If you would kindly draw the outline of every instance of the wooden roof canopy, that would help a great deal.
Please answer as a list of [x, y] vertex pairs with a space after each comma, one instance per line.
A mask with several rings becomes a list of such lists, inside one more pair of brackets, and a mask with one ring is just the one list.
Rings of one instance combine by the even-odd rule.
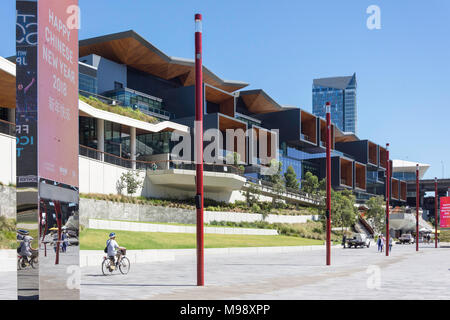
[[[167, 80], [173, 79], [177, 79], [185, 86], [190, 86], [195, 84], [195, 64], [194, 60], [175, 58], [168, 56], [132, 30], [79, 41], [79, 56], [83, 57], [91, 54], [95, 54], [116, 62], [127, 65], [138, 70], [148, 73]], [[247, 83], [237, 81], [225, 80], [220, 78], [205, 67], [203, 67], [203, 72], [204, 82], [228, 92], [233, 92], [247, 86]]]
[[241, 91], [240, 90], [239, 95], [244, 102], [248, 110], [252, 113], [257, 114], [261, 114], [273, 112], [281, 111], [283, 108], [261, 89], [257, 90], [253, 90]]
[[15, 76], [8, 73], [0, 69], [0, 106], [8, 108], [16, 108], [16, 80]]

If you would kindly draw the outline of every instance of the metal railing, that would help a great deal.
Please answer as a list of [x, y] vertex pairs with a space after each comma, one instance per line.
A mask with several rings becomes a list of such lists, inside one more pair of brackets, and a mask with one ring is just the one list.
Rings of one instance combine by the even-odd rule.
[[[320, 202], [322, 200], [321, 196], [304, 192], [299, 189], [295, 189], [286, 187], [284, 193], [288, 195], [289, 196], [306, 198], [316, 202]], [[261, 179], [250, 177], [246, 176], [248, 177], [246, 177], [248, 181], [254, 183], [254, 184], [264, 186], [269, 188], [274, 189], [274, 184], [269, 181]]]
[[13, 123], [3, 120], [0, 119], [0, 133], [12, 136], [15, 136], [16, 129], [16, 125]]
[[[149, 161], [133, 160], [120, 157], [116, 155], [100, 151], [96, 149], [81, 145], [79, 147], [79, 154], [82, 156], [127, 168], [132, 168], [134, 167], [139, 170], [146, 170], [148, 169], [153, 171], [162, 170], [178, 169], [183, 170], [196, 170], [196, 164], [192, 162], [188, 162], [181, 160], [171, 160]], [[228, 164], [214, 164], [204, 163], [203, 167], [204, 171], [211, 172], [231, 173], [232, 174], [243, 175], [243, 171], [239, 168]], [[136, 166], [132, 166], [134, 162]]]
[[80, 94], [85, 97], [88, 98], [92, 97], [97, 99], [106, 104], [112, 106], [122, 106], [122, 102], [116, 99], [112, 99], [101, 95], [89, 92], [83, 90], [79, 90], [79, 94]]

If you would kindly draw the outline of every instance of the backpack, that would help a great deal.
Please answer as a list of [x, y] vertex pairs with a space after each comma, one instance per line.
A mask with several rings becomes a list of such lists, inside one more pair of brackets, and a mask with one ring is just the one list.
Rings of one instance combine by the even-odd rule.
[[104, 253], [107, 253], [109, 244], [110, 242], [110, 240], [107, 240], [106, 246], [104, 250]]

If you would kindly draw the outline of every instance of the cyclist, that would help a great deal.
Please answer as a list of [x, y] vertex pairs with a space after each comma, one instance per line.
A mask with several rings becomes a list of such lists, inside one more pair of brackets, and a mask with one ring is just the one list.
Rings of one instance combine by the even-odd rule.
[[19, 235], [18, 233], [17, 238], [20, 242], [20, 245], [18, 249], [19, 253], [19, 254], [23, 259], [22, 267], [24, 267], [31, 262], [29, 259], [32, 255], [32, 251], [31, 242], [33, 241], [33, 237], [30, 236], [28, 231], [24, 230], [19, 230]]
[[[116, 237], [115, 233], [113, 232], [109, 234], [109, 238], [106, 243], [106, 252], [108, 256], [112, 263], [110, 267], [112, 268], [110, 269], [115, 269], [115, 266], [119, 263], [122, 253], [122, 249], [124, 249], [125, 248], [119, 246], [115, 239]], [[115, 262], [115, 257], [117, 257], [117, 262]]]

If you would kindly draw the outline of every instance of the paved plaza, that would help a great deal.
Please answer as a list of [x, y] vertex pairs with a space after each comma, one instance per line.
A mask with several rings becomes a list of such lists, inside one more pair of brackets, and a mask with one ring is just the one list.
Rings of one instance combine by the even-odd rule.
[[[173, 261], [142, 264], [132, 264], [129, 275], [122, 275], [118, 272], [110, 276], [103, 276], [101, 272], [101, 260], [97, 267], [86, 267], [81, 269], [81, 299], [130, 299], [320, 299], [450, 299], [450, 245], [436, 249], [431, 245], [421, 244], [421, 250], [417, 253], [414, 245], [395, 245], [389, 258], [378, 252], [375, 246], [362, 249], [351, 249], [333, 248], [332, 257], [332, 266], [325, 266], [325, 250], [290, 253], [233, 254], [222, 257], [218, 255], [206, 255], [205, 272], [206, 287], [196, 287], [196, 264], [195, 255], [187, 256], [179, 256]], [[16, 272], [0, 272], [0, 299], [16, 299]], [[55, 285], [54, 293], [60, 292]]]
[[178, 258], [170, 262], [158, 262], [140, 265], [132, 265], [129, 275], [124, 276], [117, 273], [111, 276], [101, 276], [100, 266], [82, 268], [81, 299], [103, 299], [111, 297], [111, 292], [118, 299], [307, 299], [450, 299], [450, 247], [436, 249], [431, 245], [421, 244], [421, 250], [417, 253], [414, 245], [398, 245], [394, 247], [390, 258], [378, 252], [375, 246], [363, 249], [351, 249], [333, 248], [332, 266], [325, 266], [325, 250], [309, 251], [298, 253], [270, 253], [262, 255], [228, 255], [225, 259], [218, 256], [206, 256], [205, 273], [206, 286], [202, 288], [196, 287], [196, 271], [195, 256]]

